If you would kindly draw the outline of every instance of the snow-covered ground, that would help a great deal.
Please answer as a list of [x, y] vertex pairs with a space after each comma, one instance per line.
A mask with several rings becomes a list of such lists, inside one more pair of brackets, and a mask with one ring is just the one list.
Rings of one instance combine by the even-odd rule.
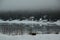
[[21, 24], [19, 23], [31, 24], [39, 24], [43, 25], [41, 24], [46, 25], [51, 24], [55, 24], [60, 26], [60, 20], [59, 20], [55, 22], [51, 22], [44, 20], [36, 22], [38, 21], [35, 21], [23, 20], [22, 21], [16, 20], [9, 21], [9, 20], [6, 21], [0, 20], [0, 23], [14, 23]]
[[29, 35], [22, 35], [10, 36], [2, 34], [0, 34], [0, 40], [60, 40], [60, 34], [39, 34], [35, 36]]
[[59, 19], [56, 23], [55, 21], [55, 24], [60, 25], [60, 21]]
[[[8, 35], [0, 33], [0, 40], [60, 40], [60, 34], [39, 34], [32, 36], [34, 35], [23, 34], [25, 35], [14, 35], [16, 36]], [[38, 24], [45, 24], [45, 25], [49, 23], [50, 24], [55, 24], [60, 25], [60, 21], [52, 22], [48, 22], [38, 21], [40, 22], [34, 21], [29, 21], [25, 20], [21, 21], [17, 20], [9, 21], [4, 21], [0, 20], [0, 23], [19, 23], [17, 24], [22, 23], [32, 24], [30, 23]]]

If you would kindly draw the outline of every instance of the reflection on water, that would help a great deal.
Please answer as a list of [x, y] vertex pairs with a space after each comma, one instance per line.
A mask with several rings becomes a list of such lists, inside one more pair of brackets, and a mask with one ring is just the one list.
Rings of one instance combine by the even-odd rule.
[[60, 32], [60, 26], [59, 26], [55, 24], [52, 24], [48, 25], [50, 24], [46, 25], [34, 24], [26, 24], [22, 23], [20, 24], [12, 23], [13, 24], [6, 23], [1, 23], [0, 26], [0, 33], [6, 34], [9, 35], [17, 35], [30, 34], [34, 34], [32, 35], [39, 34], [53, 34], [51, 33], [55, 34], [59, 34]]

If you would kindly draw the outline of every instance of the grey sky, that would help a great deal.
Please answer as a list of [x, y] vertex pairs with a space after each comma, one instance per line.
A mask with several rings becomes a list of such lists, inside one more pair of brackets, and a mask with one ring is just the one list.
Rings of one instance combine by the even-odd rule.
[[32, 10], [45, 9], [49, 9], [47, 8], [53, 9], [57, 9], [59, 6], [59, 0], [0, 0], [0, 10], [7, 10], [5, 11], [10, 10]]

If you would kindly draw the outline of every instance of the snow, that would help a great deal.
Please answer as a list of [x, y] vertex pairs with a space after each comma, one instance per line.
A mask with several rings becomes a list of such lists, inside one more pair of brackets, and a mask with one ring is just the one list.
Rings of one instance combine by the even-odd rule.
[[60, 21], [59, 19], [56, 23], [55, 21], [56, 24], [60, 26]]
[[46, 25], [51, 24], [55, 24], [60, 26], [60, 20], [59, 20], [55, 22], [47, 22], [46, 20], [42, 20], [37, 22], [38, 21], [35, 21], [23, 20], [22, 21], [16, 20], [9, 21], [9, 20], [6, 21], [0, 20], [0, 23], [14, 23], [21, 24], [19, 23], [31, 24], [35, 24]]
[[12, 36], [1, 34], [0, 35], [0, 40], [60, 40], [60, 34], [39, 34], [35, 36], [29, 35], [20, 35]]
[[[3, 34], [0, 33], [0, 40], [60, 40], [60, 34], [40, 34], [34, 35], [36, 36], [26, 34], [22, 35], [15, 35], [15, 36]], [[29, 24], [33, 23], [38, 24], [44, 24], [45, 25], [49, 23], [51, 24], [55, 24], [60, 25], [60, 21], [59, 20], [55, 22], [47, 22], [39, 21], [41, 22], [33, 21], [24, 20], [22, 21], [16, 20], [10, 21], [6, 20], [8, 21], [4, 21], [0, 20], [0, 23], [19, 23], [17, 24], [21, 23], [25, 23]]]

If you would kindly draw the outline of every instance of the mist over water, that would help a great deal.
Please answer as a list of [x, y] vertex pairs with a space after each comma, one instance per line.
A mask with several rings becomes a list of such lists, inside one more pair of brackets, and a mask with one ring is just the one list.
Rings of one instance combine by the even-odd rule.
[[49, 9], [54, 10], [59, 9], [59, 0], [0, 0], [1, 1], [0, 4], [0, 11], [3, 10], [5, 11], [12, 10], [10, 11], [15, 10], [36, 10], [45, 9]]

